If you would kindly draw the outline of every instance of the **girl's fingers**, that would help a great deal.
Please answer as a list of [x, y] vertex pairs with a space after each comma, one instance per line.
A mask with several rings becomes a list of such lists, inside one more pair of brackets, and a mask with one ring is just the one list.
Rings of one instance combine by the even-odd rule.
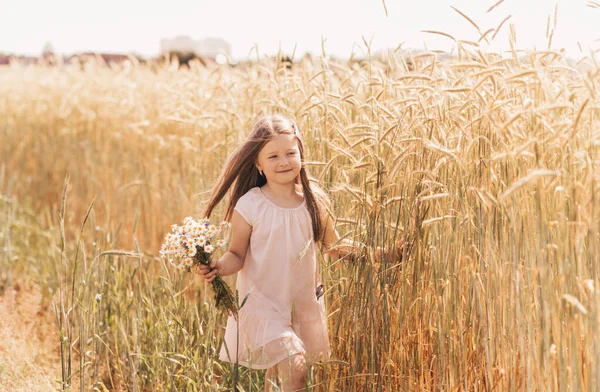
[[194, 272], [198, 274], [202, 275], [206, 274], [209, 270], [210, 269], [206, 266], [202, 265], [198, 265], [194, 266]]
[[209, 282], [211, 282], [215, 279], [217, 274], [217, 270], [215, 269], [209, 272], [209, 273], [205, 275], [205, 279]]
[[192, 271], [198, 275], [202, 275], [205, 280], [209, 282], [212, 282], [216, 277], [217, 273], [217, 269], [212, 266], [216, 263], [214, 261], [211, 263], [211, 267], [206, 266], [201, 264], [195, 265], [192, 267]]
[[217, 265], [217, 261], [218, 260], [215, 259], [211, 260], [210, 267], [212, 269], [216, 269]]
[[401, 260], [403, 256], [404, 252], [405, 243], [404, 240], [399, 240], [397, 244], [396, 252], [397, 256], [398, 259]]

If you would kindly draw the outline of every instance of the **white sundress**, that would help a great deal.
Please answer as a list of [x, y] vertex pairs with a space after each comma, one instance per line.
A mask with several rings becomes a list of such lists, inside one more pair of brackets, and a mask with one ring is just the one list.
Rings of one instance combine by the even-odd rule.
[[253, 369], [269, 369], [294, 354], [303, 353], [308, 363], [312, 363], [329, 358], [330, 351], [323, 298], [317, 300], [315, 293], [318, 285], [316, 254], [316, 246], [313, 236], [311, 219], [305, 203], [295, 208], [285, 208], [278, 206], [266, 197], [258, 186], [250, 190], [238, 200], [235, 209], [252, 227], [249, 246], [243, 267], [238, 273], [236, 285], [240, 303], [248, 296], [246, 301], [239, 313], [237, 322], [232, 316], [228, 318], [224, 340], [220, 353], [220, 360], [240, 364]]

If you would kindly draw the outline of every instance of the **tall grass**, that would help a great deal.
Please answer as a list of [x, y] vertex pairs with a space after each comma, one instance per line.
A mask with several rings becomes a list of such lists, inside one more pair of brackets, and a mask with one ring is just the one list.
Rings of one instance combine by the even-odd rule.
[[[399, 237], [413, 242], [402, 263], [389, 257], [376, 267], [321, 259], [334, 360], [311, 368], [313, 390], [593, 390], [599, 382], [598, 301], [599, 242], [598, 171], [600, 138], [598, 118], [598, 68], [592, 59], [574, 65], [557, 52], [545, 51], [503, 56], [460, 47], [455, 57], [439, 62], [434, 52], [411, 57], [409, 66], [399, 53], [359, 63], [303, 58], [289, 69], [271, 58], [233, 68], [192, 65], [191, 69], [178, 69], [176, 63], [156, 68], [130, 64], [114, 69], [90, 62], [80, 67], [14, 67], [0, 69], [0, 164], [5, 172], [0, 190], [32, 201], [34, 210], [45, 218], [42, 227], [56, 227], [64, 217], [66, 245], [62, 262], [57, 229], [47, 236], [47, 255], [36, 261], [38, 278], [53, 290], [55, 300], [69, 287], [73, 313], [57, 312], [71, 328], [67, 344], [79, 359], [79, 385], [120, 390], [232, 390], [232, 367], [214, 360], [224, 324], [199, 281], [176, 273], [155, 255], [170, 225], [191, 214], [200, 214], [205, 198], [227, 155], [246, 136], [258, 115], [276, 112], [296, 118], [307, 141], [310, 170], [331, 193], [340, 233], [375, 246], [391, 247]], [[239, 378], [241, 390], [261, 389], [262, 373], [245, 371]], [[58, 215], [65, 175], [70, 176], [67, 208]], [[110, 249], [128, 250], [135, 258], [112, 254], [97, 256]], [[95, 196], [87, 226], [81, 225]]]

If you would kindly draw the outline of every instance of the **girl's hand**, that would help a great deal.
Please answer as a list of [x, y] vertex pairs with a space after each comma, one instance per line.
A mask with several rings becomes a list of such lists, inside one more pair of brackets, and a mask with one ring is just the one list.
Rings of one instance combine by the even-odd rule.
[[212, 282], [216, 278], [218, 271], [217, 264], [218, 260], [211, 260], [210, 267], [205, 265], [199, 264], [192, 267], [192, 271], [197, 274], [202, 275], [204, 279], [208, 282]]
[[397, 240], [395, 244], [392, 249], [377, 248], [375, 255], [375, 264], [379, 264], [383, 258], [387, 258], [394, 262], [402, 262], [402, 258], [405, 244], [403, 239]]
[[402, 262], [403, 252], [404, 254], [405, 243], [403, 239], [401, 239], [396, 241], [393, 253], [394, 257], [394, 259], [398, 261], [398, 262]]

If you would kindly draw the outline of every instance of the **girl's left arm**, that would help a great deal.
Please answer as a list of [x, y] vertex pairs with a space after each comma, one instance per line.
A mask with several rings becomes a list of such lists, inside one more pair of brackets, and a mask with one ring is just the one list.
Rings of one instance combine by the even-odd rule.
[[[374, 263], [379, 263], [386, 253], [383, 247], [370, 247], [363, 243], [345, 238], [341, 239], [335, 227], [334, 219], [325, 211], [322, 218], [323, 226], [325, 230], [322, 243], [324, 248], [323, 253], [327, 254], [336, 259], [346, 259], [355, 260], [363, 262], [367, 261], [369, 253]], [[400, 240], [392, 250], [393, 256], [399, 260], [402, 258], [403, 242]]]

